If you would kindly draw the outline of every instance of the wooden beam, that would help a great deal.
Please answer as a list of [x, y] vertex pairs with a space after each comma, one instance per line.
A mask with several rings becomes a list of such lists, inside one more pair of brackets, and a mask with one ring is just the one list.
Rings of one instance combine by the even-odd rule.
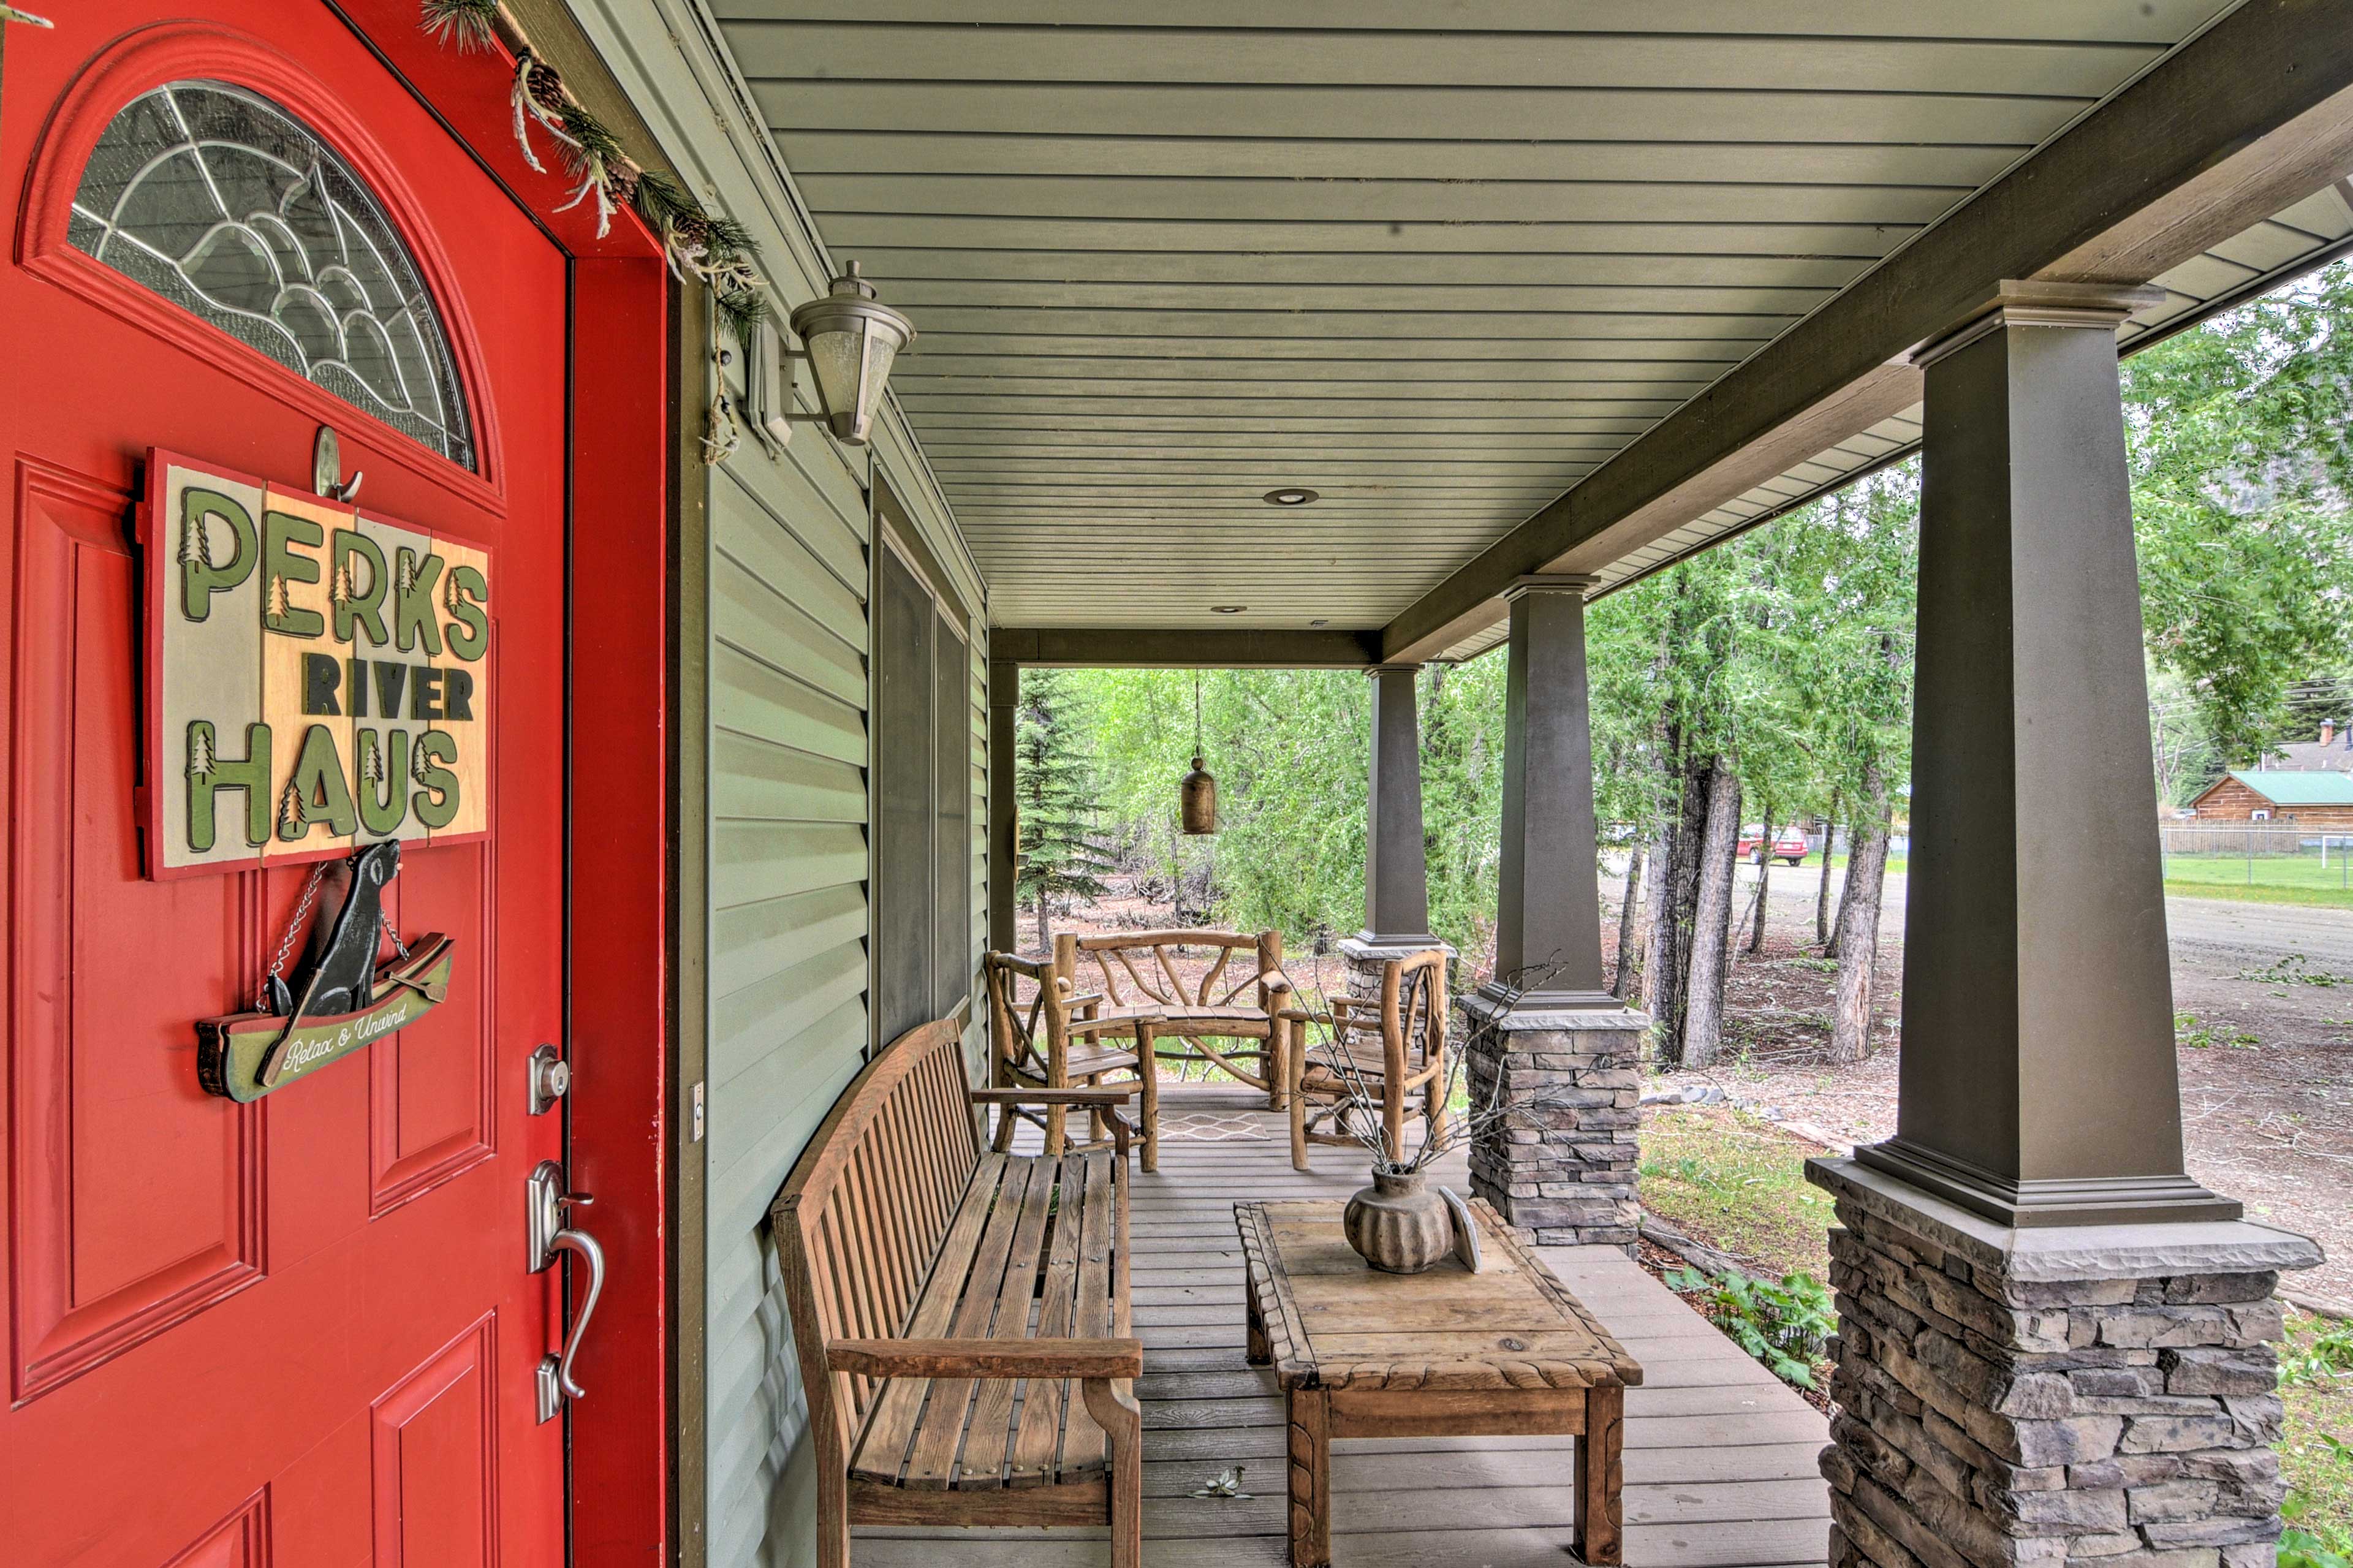
[[2141, 283], [2343, 175], [2353, 163], [2353, 0], [2249, 0], [1674, 413], [1399, 615], [1380, 636], [1383, 662], [1423, 660], [1504, 616], [1504, 589], [1527, 574], [1594, 571], [1920, 399], [1920, 376], [1904, 358], [2007, 278]]
[[1108, 627], [996, 627], [990, 629], [990, 658], [1023, 666], [1187, 668], [1367, 668], [1378, 662], [1374, 654], [1380, 634], [1375, 630]]

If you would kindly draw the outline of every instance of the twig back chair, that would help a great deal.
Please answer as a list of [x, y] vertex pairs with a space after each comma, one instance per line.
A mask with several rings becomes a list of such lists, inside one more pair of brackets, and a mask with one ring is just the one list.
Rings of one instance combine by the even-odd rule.
[[[1209, 1063], [1246, 1085], [1267, 1091], [1270, 1108], [1281, 1109], [1284, 1078], [1280, 1056], [1284, 1033], [1276, 1026], [1274, 1014], [1286, 1004], [1291, 987], [1282, 972], [1281, 932], [1241, 933], [1208, 929], [1091, 935], [1062, 933], [1055, 941], [1055, 971], [1075, 986], [1101, 982], [1099, 1000], [1081, 1007], [1080, 1016], [1101, 1026], [1097, 1038], [1134, 1038], [1159, 1060]], [[1207, 950], [1211, 958], [1198, 981], [1188, 984], [1179, 973], [1190, 950]], [[1219, 1049], [1210, 1040], [1264, 1042], [1253, 1047]], [[1229, 979], [1236, 954], [1243, 954], [1248, 970]]]
[[[1310, 1142], [1365, 1147], [1368, 1137], [1352, 1130], [1353, 1120], [1378, 1108], [1381, 1144], [1391, 1162], [1405, 1158], [1404, 1132], [1409, 1095], [1420, 1090], [1432, 1140], [1443, 1131], [1446, 1116], [1449, 1009], [1445, 950], [1431, 949], [1383, 963], [1378, 997], [1335, 996], [1324, 1015], [1295, 1007], [1282, 1009], [1293, 1167], [1305, 1171]], [[1322, 1024], [1332, 1033], [1329, 1044], [1310, 1045], [1304, 1033], [1310, 1024]]]
[[[1052, 964], [991, 951], [984, 958], [984, 973], [990, 1023], [993, 1084], [999, 1089], [1099, 1087], [1105, 1074], [1128, 1072], [1139, 1081], [1145, 1172], [1156, 1172], [1158, 1152], [1158, 1102], [1156, 1073], [1143, 1065], [1150, 1060], [1153, 1017], [1113, 1022], [1082, 1016], [1103, 999], [1100, 995], [1077, 994], [1071, 981]], [[1002, 1108], [992, 1147], [998, 1152], [1009, 1151], [1018, 1121], [1027, 1120], [1041, 1127], [1047, 1155], [1061, 1155], [1067, 1146], [1067, 1107], [1056, 1102], [1036, 1110], [1009, 1104]], [[1091, 1110], [1088, 1148], [1106, 1142], [1103, 1117]], [[1105, 1045], [1102, 1037], [1110, 1032], [1139, 1041], [1136, 1049], [1123, 1049]], [[1026, 999], [1018, 992], [1023, 979], [1033, 986]]]

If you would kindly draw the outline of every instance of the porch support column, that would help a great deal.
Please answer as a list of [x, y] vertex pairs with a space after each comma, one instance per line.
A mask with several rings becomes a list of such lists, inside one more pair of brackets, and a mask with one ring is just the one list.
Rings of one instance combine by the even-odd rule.
[[1417, 692], [1419, 665], [1390, 665], [1372, 668], [1373, 700], [1366, 861], [1366, 924], [1362, 931], [1338, 944], [1347, 965], [1350, 994], [1377, 998], [1382, 967], [1387, 961], [1443, 946], [1430, 930]]
[[1018, 868], [1015, 789], [1017, 712], [1019, 701], [1020, 667], [1011, 660], [992, 660], [988, 667], [987, 831], [987, 845], [988, 946], [991, 951], [1011, 953], [1018, 951], [1017, 894]]
[[[1473, 1105], [1546, 1097], [1547, 1108], [1507, 1118], [1479, 1137], [1469, 1155], [1474, 1190], [1544, 1244], [1634, 1246], [1641, 1220], [1636, 1188], [1639, 1053], [1649, 1019], [1608, 991], [1603, 975], [1583, 605], [1591, 577], [1548, 574], [1521, 578], [1507, 593], [1510, 614], [1495, 978], [1462, 1002], [1469, 1017], [1467, 1077]], [[1526, 984], [1549, 968], [1538, 987], [1513, 996], [1513, 976]]]
[[1911, 853], [1897, 1137], [1846, 1158], [1809, 1162], [1809, 1177], [1838, 1200], [1831, 1266], [1840, 1320], [1831, 1394], [1840, 1409], [1821, 1466], [1832, 1487], [1831, 1568], [2007, 1568], [2093, 1559], [2195, 1568], [2268, 1568], [2279, 1529], [2276, 1275], [2320, 1260], [2309, 1240], [2255, 1224], [2184, 1173], [2136, 565], [2114, 330], [2159, 293], [2112, 285], [2008, 284], [1916, 356], [1926, 370]]

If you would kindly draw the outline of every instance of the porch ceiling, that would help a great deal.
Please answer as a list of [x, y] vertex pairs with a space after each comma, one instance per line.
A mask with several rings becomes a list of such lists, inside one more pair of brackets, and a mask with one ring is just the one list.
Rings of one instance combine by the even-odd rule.
[[[830, 248], [857, 259], [923, 332], [892, 382], [991, 586], [991, 619], [1003, 626], [1381, 627], [1671, 412], [2231, 6], [2223, 0], [2016, 0], [1550, 5], [1549, 0], [1196, 1], [1147, 12], [1102, 0], [711, 0], [730, 47]], [[2303, 220], [2254, 237], [2175, 289], [2185, 310], [2348, 233], [2353, 217], [2334, 195]], [[1684, 549], [1905, 445], [1899, 419], [1672, 535]], [[1259, 498], [1280, 485], [1320, 490], [1315, 506], [1282, 511]], [[1620, 576], [1664, 558], [1655, 542], [1611, 563]]]

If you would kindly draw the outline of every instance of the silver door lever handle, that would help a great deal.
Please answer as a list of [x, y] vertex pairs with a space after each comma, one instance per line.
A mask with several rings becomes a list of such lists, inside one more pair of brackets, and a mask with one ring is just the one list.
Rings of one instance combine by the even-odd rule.
[[551, 1239], [551, 1248], [575, 1252], [586, 1261], [589, 1276], [586, 1296], [573, 1321], [554, 1373], [557, 1386], [566, 1399], [580, 1399], [586, 1393], [573, 1377], [573, 1364], [598, 1300], [606, 1279], [606, 1260], [601, 1247], [592, 1236], [574, 1228], [567, 1227], [558, 1230]]

